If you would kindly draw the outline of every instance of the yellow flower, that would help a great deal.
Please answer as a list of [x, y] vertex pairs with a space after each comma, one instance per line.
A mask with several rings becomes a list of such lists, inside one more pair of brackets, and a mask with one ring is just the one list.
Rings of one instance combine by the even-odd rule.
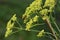
[[38, 21], [39, 16], [36, 15], [33, 19], [34, 22]]
[[[12, 29], [16, 20], [17, 20], [16, 15], [15, 13], [12, 18], [8, 21], [6, 29], [7, 29], [5, 35], [5, 37], [8, 37], [12, 31]], [[12, 21], [13, 21], [13, 22], [12, 23]]]
[[49, 10], [47, 9], [42, 9], [40, 12], [41, 15], [43, 20], [47, 20], [45, 19], [49, 18], [48, 13]]
[[41, 37], [44, 36], [44, 32], [45, 34], [44, 30], [42, 30], [38, 33], [37, 37]]
[[56, 4], [56, 1], [54, 0], [46, 0], [44, 5], [43, 8], [49, 7], [47, 8], [49, 8], [49, 12], [53, 12], [53, 10]]
[[43, 17], [44, 14], [44, 16], [48, 14], [48, 9], [42, 9], [40, 12], [40, 13]]
[[15, 13], [12, 18], [11, 19], [11, 20], [16, 21], [17, 18]]
[[30, 29], [33, 22], [33, 20], [31, 18], [29, 22], [27, 22], [26, 26], [26, 30], [30, 31], [28, 30]]
[[49, 18], [49, 16], [43, 16], [42, 19], [45, 20]]
[[27, 15], [31, 15], [31, 14], [36, 12], [37, 10], [41, 10], [42, 9], [41, 5], [42, 7], [42, 0], [36, 0], [31, 3], [33, 4], [30, 4], [30, 6], [26, 8], [25, 14], [24, 12], [22, 19], [23, 18], [28, 18], [31, 17]]
[[40, 17], [36, 15], [36, 16], [29, 20], [30, 21], [26, 23], [26, 30], [28, 30], [29, 32], [30, 28], [32, 28], [32, 25], [33, 23], [38, 21], [38, 17]]
[[5, 36], [6, 37], [8, 37], [12, 32], [12, 30], [7, 30]]
[[54, 7], [56, 3], [55, 0], [46, 0], [44, 6], [42, 7], [50, 7], [54, 5]]

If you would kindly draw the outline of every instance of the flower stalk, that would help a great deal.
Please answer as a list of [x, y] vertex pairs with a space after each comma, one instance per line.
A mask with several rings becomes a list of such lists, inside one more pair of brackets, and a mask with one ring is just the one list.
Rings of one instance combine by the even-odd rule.
[[47, 22], [48, 26], [50, 29], [56, 40], [58, 40], [58, 39], [52, 26], [49, 20], [49, 19], [44, 20]]

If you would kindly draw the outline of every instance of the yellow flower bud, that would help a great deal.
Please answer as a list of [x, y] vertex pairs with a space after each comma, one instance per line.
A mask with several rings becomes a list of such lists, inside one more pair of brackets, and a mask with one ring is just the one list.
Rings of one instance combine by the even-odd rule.
[[42, 19], [45, 20], [49, 18], [48, 16], [43, 16]]
[[30, 31], [28, 30], [30, 29], [33, 22], [33, 20], [31, 18], [29, 22], [27, 22], [26, 26], [26, 30]]
[[[13, 27], [16, 20], [17, 20], [16, 15], [15, 13], [12, 18], [8, 21], [6, 29], [7, 29], [5, 35], [5, 37], [7, 37], [11, 34], [12, 30]], [[13, 22], [12, 23], [12, 21], [13, 21]]]
[[44, 30], [42, 30], [38, 33], [37, 37], [41, 37], [44, 36], [44, 32], [45, 34]]
[[38, 21], [39, 16], [36, 15], [33, 19], [34, 22]]
[[11, 20], [16, 21], [17, 20], [16, 15], [15, 13], [12, 18], [11, 19]]
[[46, 0], [44, 6], [42, 7], [50, 7], [56, 4], [55, 0]]
[[48, 9], [42, 9], [40, 12], [41, 15], [47, 15], [48, 13]]
[[42, 9], [41, 5], [42, 7], [42, 0], [36, 0], [31, 3], [33, 4], [30, 4], [30, 6], [26, 8], [25, 14], [24, 12], [22, 19], [23, 18], [28, 18], [31, 17], [27, 15], [31, 15], [31, 14], [36, 12], [37, 10], [41, 10]]
[[6, 37], [8, 37], [12, 32], [12, 30], [7, 30], [5, 36]]

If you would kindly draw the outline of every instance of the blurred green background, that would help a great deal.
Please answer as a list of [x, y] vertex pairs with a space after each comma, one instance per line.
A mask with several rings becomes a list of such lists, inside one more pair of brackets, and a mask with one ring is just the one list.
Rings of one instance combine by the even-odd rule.
[[[31, 5], [32, 1], [35, 1], [33, 0], [0, 0], [0, 40], [52, 40], [50, 38], [46, 37], [38, 38], [36, 37], [36, 33], [34, 32], [21, 31], [13, 34], [7, 38], [4, 37], [6, 29], [6, 25], [8, 21], [12, 16], [13, 14], [17, 14], [17, 16], [20, 20], [21, 21], [22, 21], [21, 17], [23, 13], [24, 13], [27, 6], [29, 6], [30, 3]], [[56, 21], [60, 29], [60, 0], [57, 0], [57, 4], [55, 8], [55, 12], [54, 15], [56, 19]], [[22, 22], [21, 24], [23, 25]]]

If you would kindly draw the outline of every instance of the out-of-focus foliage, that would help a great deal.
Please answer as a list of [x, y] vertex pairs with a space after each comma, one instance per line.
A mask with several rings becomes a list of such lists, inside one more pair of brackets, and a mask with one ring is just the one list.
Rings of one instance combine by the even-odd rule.
[[[31, 32], [21, 31], [14, 34], [11, 35], [13, 36], [10, 36], [7, 38], [4, 37], [6, 29], [6, 24], [11, 17], [12, 15], [16, 13], [18, 18], [19, 19], [21, 20], [18, 20], [21, 24], [22, 25], [24, 26], [22, 22], [22, 21], [21, 17], [25, 10], [27, 6], [29, 6], [30, 3], [33, 3], [31, 2], [35, 0], [5, 0], [7, 1], [2, 0], [4, 1], [0, 2], [0, 40], [50, 40], [48, 39], [52, 40], [50, 38], [46, 37], [40, 38], [42, 39], [37, 39], [36, 34], [35, 32]], [[53, 16], [57, 17], [56, 18], [57, 24], [59, 24], [59, 29], [60, 27], [60, 0], [56, 0], [57, 4], [55, 8], [55, 11]], [[41, 27], [41, 25], [38, 29], [37, 27], [38, 31], [40, 27], [41, 29], [40, 30], [43, 28], [47, 31], [50, 31], [46, 29], [49, 29], [43, 26]], [[41, 19], [40, 22], [43, 22]]]

